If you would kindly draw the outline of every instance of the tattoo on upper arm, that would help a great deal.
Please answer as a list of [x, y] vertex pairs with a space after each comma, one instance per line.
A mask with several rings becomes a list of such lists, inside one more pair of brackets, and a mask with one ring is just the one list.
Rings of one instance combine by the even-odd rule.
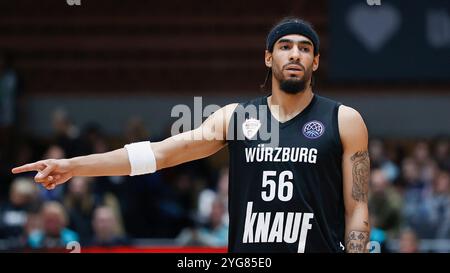
[[367, 151], [359, 151], [354, 154], [351, 158], [352, 164], [352, 176], [353, 180], [352, 189], [352, 197], [355, 201], [362, 202], [367, 202], [368, 198], [368, 184], [370, 168], [370, 164], [369, 155]]
[[367, 252], [367, 244], [369, 240], [369, 233], [364, 231], [350, 231], [347, 238], [346, 247], [348, 253], [360, 253]]

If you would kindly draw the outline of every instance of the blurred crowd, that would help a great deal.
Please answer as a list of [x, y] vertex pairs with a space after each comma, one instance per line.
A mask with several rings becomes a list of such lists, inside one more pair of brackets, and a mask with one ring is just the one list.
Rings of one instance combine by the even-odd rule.
[[414, 252], [419, 250], [419, 239], [450, 239], [450, 155], [449, 151], [450, 143], [448, 137], [440, 137], [430, 141], [423, 140], [398, 142], [390, 141], [389, 147], [379, 139], [371, 139], [369, 146], [369, 150], [371, 158], [371, 170], [369, 208], [371, 214], [372, 234], [372, 239], [387, 245], [390, 239], [395, 238], [399, 240], [399, 251], [404, 252]]
[[179, 245], [189, 245], [226, 246], [228, 233], [227, 203], [228, 171], [226, 167], [213, 168], [206, 160], [189, 163], [153, 174], [134, 177], [125, 176], [117, 177], [77, 177], [51, 191], [47, 190], [33, 181], [34, 173], [15, 175], [10, 174], [11, 167], [41, 159], [52, 158], [58, 159], [94, 153], [100, 153], [121, 147], [126, 143], [144, 140], [150, 137], [140, 119], [133, 118], [127, 123], [123, 138], [117, 139], [105, 136], [99, 125], [89, 124], [81, 129], [71, 122], [66, 112], [57, 108], [52, 115], [53, 135], [49, 139], [35, 138], [23, 135], [9, 141], [8, 146], [12, 147], [11, 157], [2, 157], [2, 174], [0, 178], [0, 237], [6, 249], [32, 249], [65, 247], [69, 241], [78, 241], [83, 246], [126, 246], [132, 244], [132, 238], [174, 238]]
[[[172, 238], [178, 245], [201, 246], [226, 246], [228, 233], [228, 170], [226, 164], [226, 153], [220, 154], [222, 160], [207, 158], [164, 170], [151, 175], [89, 178], [77, 177], [49, 192], [33, 181], [34, 172], [13, 176], [10, 172], [12, 167], [47, 158], [65, 158], [94, 153], [100, 153], [121, 147], [127, 143], [149, 139], [157, 141], [169, 136], [149, 134], [140, 118], [131, 118], [125, 126], [123, 137], [106, 136], [98, 123], [86, 124], [80, 127], [72, 122], [68, 113], [63, 109], [55, 109], [51, 122], [53, 130], [51, 137], [42, 138], [30, 135], [21, 125], [21, 94], [20, 81], [5, 59], [0, 59], [0, 106], [0, 250], [23, 250], [63, 248], [71, 241], [78, 241], [83, 246], [99, 246], [104, 247], [132, 245], [136, 238]], [[369, 205], [372, 229], [371, 240], [380, 242], [382, 252], [420, 252], [421, 240], [450, 240], [450, 142], [447, 135], [430, 140], [398, 140], [375, 138], [370, 140], [369, 147], [371, 166]]]

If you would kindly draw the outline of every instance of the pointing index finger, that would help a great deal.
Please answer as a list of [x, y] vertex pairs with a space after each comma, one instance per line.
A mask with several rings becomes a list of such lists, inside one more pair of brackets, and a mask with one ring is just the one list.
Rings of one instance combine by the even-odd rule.
[[45, 168], [45, 165], [41, 162], [36, 162], [34, 163], [26, 164], [12, 169], [12, 173], [15, 174], [32, 171], [39, 171]]

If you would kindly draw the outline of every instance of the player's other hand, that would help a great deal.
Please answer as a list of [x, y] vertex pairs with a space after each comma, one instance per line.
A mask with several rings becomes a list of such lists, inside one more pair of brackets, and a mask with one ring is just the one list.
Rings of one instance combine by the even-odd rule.
[[73, 171], [69, 160], [65, 159], [50, 159], [46, 160], [43, 160], [28, 164], [23, 165], [12, 169], [12, 173], [16, 174], [25, 172], [34, 171], [38, 171], [34, 179], [36, 182], [41, 184], [48, 190], [52, 190], [58, 185], [67, 182], [73, 175]]

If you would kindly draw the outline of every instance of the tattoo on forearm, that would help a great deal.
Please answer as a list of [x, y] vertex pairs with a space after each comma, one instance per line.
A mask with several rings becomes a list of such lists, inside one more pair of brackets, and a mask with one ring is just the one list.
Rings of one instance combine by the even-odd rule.
[[367, 202], [368, 198], [368, 182], [369, 178], [370, 166], [369, 155], [367, 151], [359, 151], [354, 154], [351, 159], [353, 165], [352, 170], [353, 183], [352, 188], [352, 198], [359, 202]]
[[360, 253], [367, 252], [367, 245], [369, 238], [369, 234], [368, 232], [360, 231], [350, 231], [347, 238], [346, 247], [348, 253]]

